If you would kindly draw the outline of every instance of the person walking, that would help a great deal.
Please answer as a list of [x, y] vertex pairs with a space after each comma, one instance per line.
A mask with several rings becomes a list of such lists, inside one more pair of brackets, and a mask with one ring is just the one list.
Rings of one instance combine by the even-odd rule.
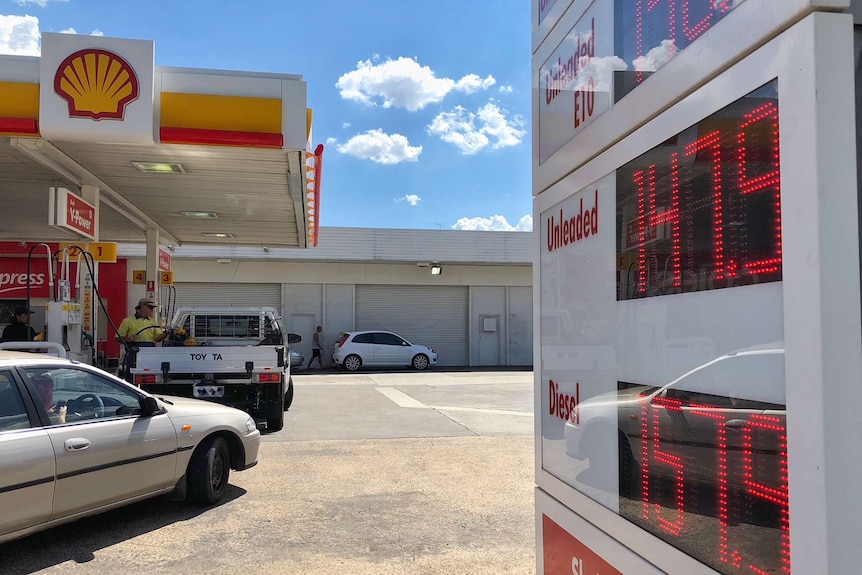
[[312, 358], [309, 362], [308, 367], [310, 370], [312, 364], [316, 359], [318, 362], [320, 370], [324, 368], [322, 361], [322, 346], [320, 340], [320, 335], [322, 331], [322, 326], [318, 325], [314, 334], [313, 335], [312, 354]]
[[14, 310], [12, 323], [5, 328], [0, 338], [0, 342], [25, 342], [34, 341], [37, 335], [35, 331], [29, 324], [30, 316], [33, 312], [26, 307], [18, 306]]

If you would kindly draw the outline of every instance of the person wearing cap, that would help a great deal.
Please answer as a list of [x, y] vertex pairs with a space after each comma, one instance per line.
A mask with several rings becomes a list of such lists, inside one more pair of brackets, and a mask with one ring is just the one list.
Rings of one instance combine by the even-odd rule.
[[14, 317], [12, 323], [3, 330], [2, 336], [0, 336], [0, 342], [25, 342], [34, 341], [36, 337], [36, 332], [29, 324], [30, 315], [34, 312], [23, 306], [19, 306], [14, 309]]
[[118, 335], [114, 338], [118, 341], [136, 345], [138, 347], [152, 347], [166, 338], [167, 334], [153, 316], [156, 305], [154, 300], [150, 298], [141, 298], [135, 308], [135, 315], [123, 319], [118, 329]]

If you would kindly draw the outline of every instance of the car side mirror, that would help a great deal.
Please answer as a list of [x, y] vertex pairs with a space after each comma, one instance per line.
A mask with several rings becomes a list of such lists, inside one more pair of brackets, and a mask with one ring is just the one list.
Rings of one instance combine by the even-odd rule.
[[293, 333], [289, 333], [288, 336], [287, 340], [288, 344], [294, 344], [299, 343], [302, 341], [302, 337], [298, 334]]
[[150, 396], [144, 396], [141, 401], [141, 417], [149, 417], [154, 415], [160, 412], [161, 410], [156, 399]]

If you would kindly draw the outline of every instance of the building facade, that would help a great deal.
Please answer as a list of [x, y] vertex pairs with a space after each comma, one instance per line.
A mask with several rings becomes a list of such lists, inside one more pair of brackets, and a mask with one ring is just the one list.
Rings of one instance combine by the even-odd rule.
[[[303, 341], [296, 345], [308, 358], [311, 354], [311, 336], [317, 325], [323, 326], [323, 349], [330, 349], [342, 331], [378, 329], [391, 330], [414, 342], [428, 345], [438, 352], [440, 366], [532, 366], [532, 233], [346, 228], [321, 228], [319, 247], [308, 250], [261, 247], [184, 246], [173, 248], [171, 259], [174, 286], [161, 288], [162, 308], [190, 305], [269, 305], [281, 311], [286, 331], [303, 335]], [[144, 244], [119, 244], [119, 256], [127, 261], [128, 306], [145, 294], [145, 286], [134, 282], [135, 271], [144, 269]]]

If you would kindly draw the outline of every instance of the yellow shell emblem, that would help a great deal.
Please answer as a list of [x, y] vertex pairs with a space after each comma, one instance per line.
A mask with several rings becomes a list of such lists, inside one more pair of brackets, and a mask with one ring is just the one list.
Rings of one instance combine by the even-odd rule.
[[139, 97], [139, 82], [135, 71], [127, 61], [118, 55], [108, 51], [99, 49], [87, 49], [76, 52], [69, 56], [60, 64], [55, 75], [54, 84], [55, 92], [68, 103], [70, 117], [87, 117], [94, 120], [109, 119], [123, 119], [126, 106]]

